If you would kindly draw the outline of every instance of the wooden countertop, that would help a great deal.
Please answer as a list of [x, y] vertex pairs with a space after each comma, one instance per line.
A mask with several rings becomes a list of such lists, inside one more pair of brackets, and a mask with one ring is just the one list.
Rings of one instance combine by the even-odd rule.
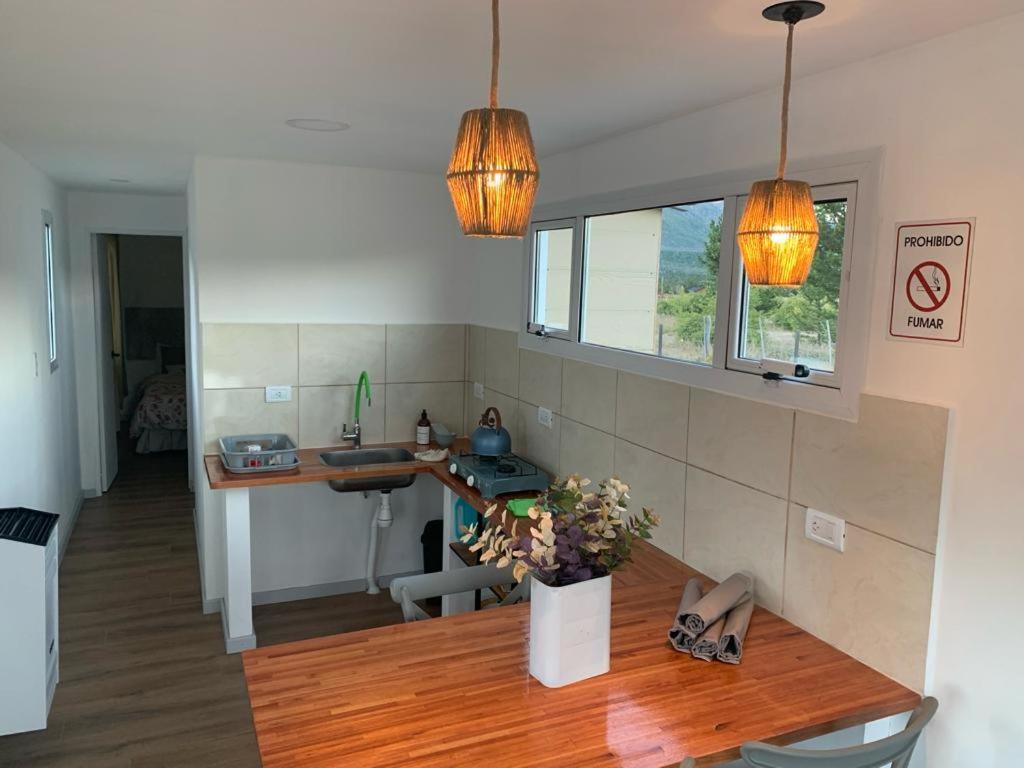
[[[233, 474], [224, 469], [219, 454], [209, 454], [203, 457], [210, 488], [218, 490], [316, 482], [363, 477], [378, 477], [414, 473], [431, 474], [451, 488], [475, 509], [482, 512], [495, 501], [485, 499], [478, 490], [468, 486], [462, 478], [449, 474], [449, 461], [435, 462], [418, 461], [386, 464], [369, 464], [352, 467], [333, 467], [323, 464], [320, 459], [321, 452], [355, 450], [351, 445], [330, 447], [298, 449], [300, 466], [292, 470], [259, 474]], [[412, 453], [426, 449], [412, 441], [380, 444], [364, 444], [361, 449], [387, 448], [403, 448]], [[469, 438], [459, 437], [448, 450], [454, 454], [469, 450]], [[501, 498], [536, 497], [535, 492], [505, 495]], [[434, 443], [428, 448], [438, 448]]]
[[755, 610], [741, 665], [705, 662], [674, 652], [665, 638], [686, 580], [698, 572], [641, 541], [632, 564], [614, 575], [611, 672], [561, 689], [547, 689], [528, 675], [529, 605], [520, 605], [261, 648], [242, 654], [263, 768], [324, 768], [328, 766], [430, 768], [486, 765], [490, 768], [563, 768], [567, 766], [651, 768], [675, 767], [686, 754], [698, 757], [701, 766], [738, 758], [739, 745], [753, 739], [785, 744], [907, 711], [918, 705], [919, 695], [764, 609]]

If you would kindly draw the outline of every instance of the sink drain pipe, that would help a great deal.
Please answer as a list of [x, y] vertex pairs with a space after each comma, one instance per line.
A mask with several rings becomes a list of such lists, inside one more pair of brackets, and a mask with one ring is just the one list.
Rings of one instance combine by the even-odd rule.
[[392, 525], [393, 519], [390, 496], [390, 491], [381, 491], [380, 496], [380, 503], [375, 509], [370, 528], [366, 574], [367, 588], [367, 594], [379, 594], [380, 590], [376, 577], [376, 566], [378, 543], [378, 528], [387, 528]]

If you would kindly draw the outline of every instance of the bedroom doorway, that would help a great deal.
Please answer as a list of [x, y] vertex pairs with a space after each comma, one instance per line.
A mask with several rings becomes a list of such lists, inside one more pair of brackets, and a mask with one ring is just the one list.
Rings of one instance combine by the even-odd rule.
[[100, 362], [101, 468], [102, 490], [107, 491], [119, 471], [119, 453], [128, 451], [139, 456], [188, 451], [188, 419], [186, 399], [186, 307], [183, 242], [182, 236], [114, 233], [95, 234], [98, 300], [98, 331]]

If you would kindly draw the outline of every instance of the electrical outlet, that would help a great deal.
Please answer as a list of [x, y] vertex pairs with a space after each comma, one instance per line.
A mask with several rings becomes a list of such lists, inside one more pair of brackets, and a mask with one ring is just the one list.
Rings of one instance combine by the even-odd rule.
[[839, 552], [843, 552], [845, 545], [845, 520], [808, 507], [806, 511], [805, 528], [805, 537]]
[[551, 410], [543, 407], [538, 407], [537, 414], [538, 423], [548, 428], [552, 428], [553, 415]]
[[283, 385], [281, 386], [269, 386], [265, 388], [265, 403], [288, 402], [292, 400], [292, 387], [289, 385]]
[[474, 382], [473, 388], [474, 396], [477, 399], [484, 400], [484, 385], [478, 382]]

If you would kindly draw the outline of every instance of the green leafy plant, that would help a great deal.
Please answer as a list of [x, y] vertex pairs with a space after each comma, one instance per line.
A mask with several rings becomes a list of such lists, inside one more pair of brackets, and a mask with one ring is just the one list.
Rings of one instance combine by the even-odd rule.
[[561, 586], [604, 576], [630, 561], [631, 549], [636, 538], [651, 539], [651, 529], [660, 523], [659, 517], [647, 508], [637, 515], [628, 516], [627, 509], [629, 486], [615, 478], [602, 481], [597, 492], [585, 491], [590, 482], [574, 474], [563, 480], [554, 482], [529, 510], [529, 522], [512, 517], [504, 509], [498, 514], [498, 505], [491, 505], [485, 513], [488, 523], [478, 536], [476, 524], [465, 529], [462, 541], [467, 543], [478, 537], [469, 550], [480, 553], [481, 563], [495, 562], [498, 567], [513, 565], [514, 578], [519, 582], [529, 572], [548, 585]]

